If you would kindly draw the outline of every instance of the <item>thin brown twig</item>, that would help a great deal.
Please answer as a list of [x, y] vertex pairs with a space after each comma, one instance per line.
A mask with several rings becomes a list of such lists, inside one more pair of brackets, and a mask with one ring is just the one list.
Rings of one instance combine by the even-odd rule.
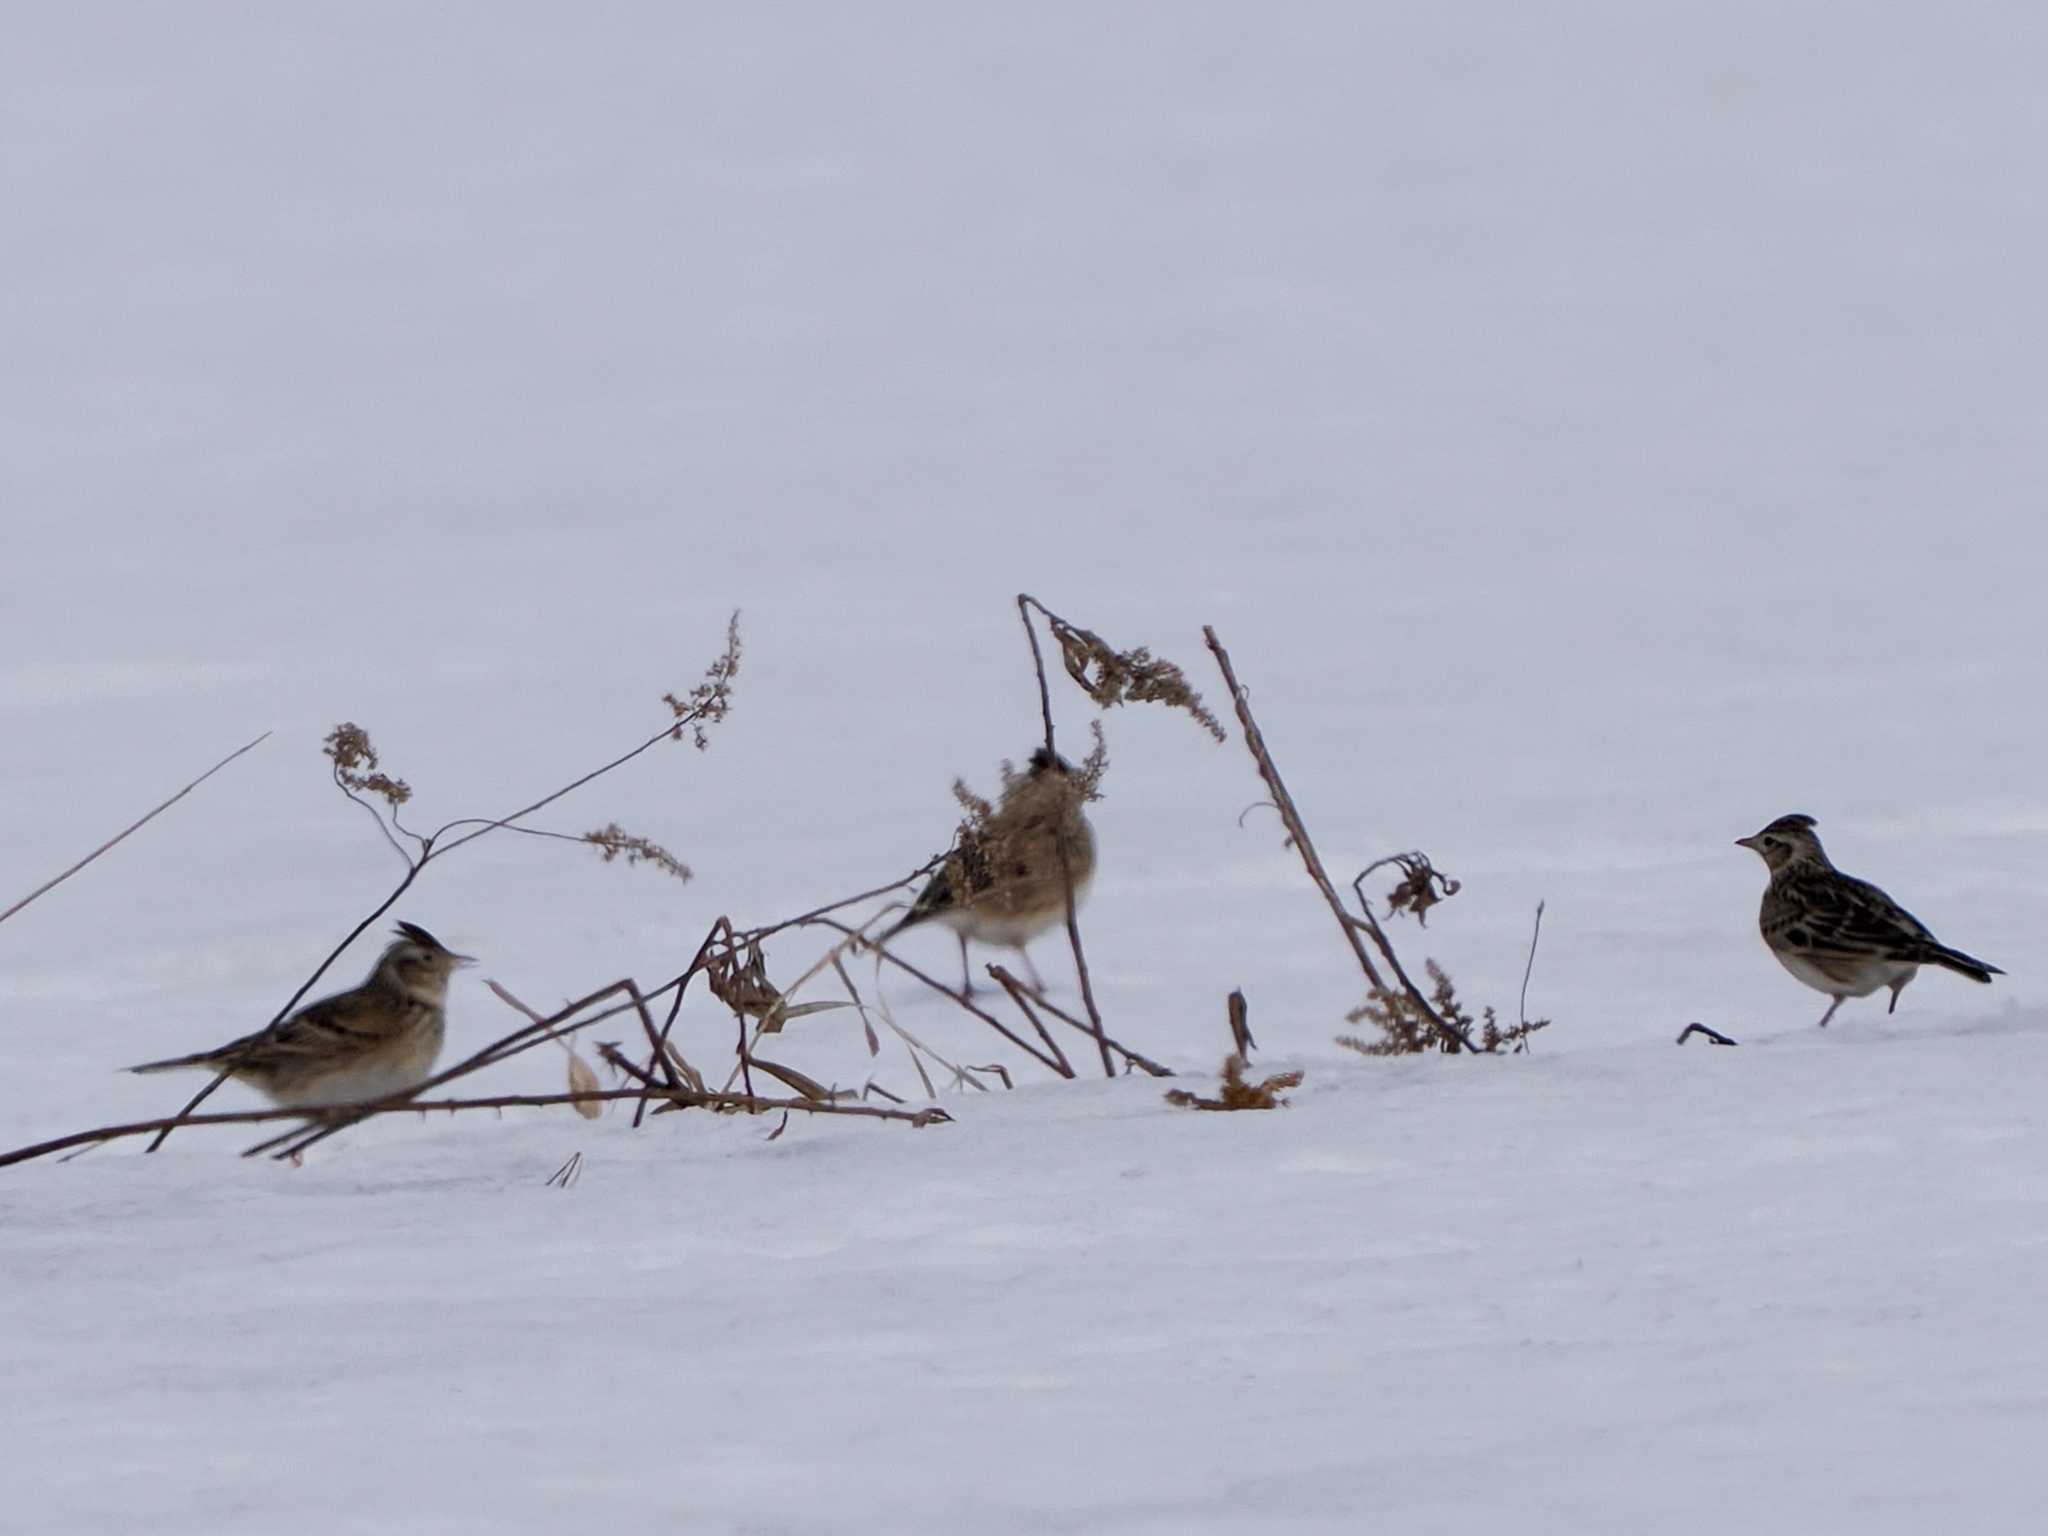
[[[902, 1121], [921, 1126], [949, 1121], [952, 1117], [938, 1107], [909, 1111], [804, 1099], [767, 1099], [727, 1093], [644, 1085], [640, 1087], [546, 1094], [523, 1094], [431, 1100], [404, 1098], [370, 1102], [346, 1107], [350, 1125], [375, 1116], [404, 1112], [456, 1112], [481, 1109], [538, 1108], [593, 1102], [644, 1100], [684, 1107], [711, 1107], [758, 1113], [786, 1110]], [[288, 1119], [305, 1121], [305, 1109], [271, 1109], [198, 1115], [183, 1120], [157, 1119], [100, 1127], [0, 1153], [0, 1168], [80, 1146], [145, 1135], [174, 1122], [194, 1127], [257, 1124]], [[336, 1124], [327, 1133], [347, 1128]], [[289, 1148], [285, 1157], [304, 1148]]]
[[[1095, 1035], [1105, 1076], [1113, 1077], [1115, 1072], [1100, 1012], [1095, 999], [1079, 928], [1071, 862], [1065, 839], [1056, 835], [1054, 841], [1062, 872], [1065, 922], [1084, 1006]], [[1034, 608], [1050, 622], [1057, 617], [1030, 595], [1019, 593], [1016, 601], [1029, 643], [1040, 701], [1045, 751], [1054, 762], [1058, 762], [1049, 690], [1039, 638], [1030, 613]]]
[[904, 877], [861, 893], [827, 903], [799, 915], [759, 927], [737, 932], [734, 936], [736, 943], [758, 942], [792, 927], [799, 927], [846, 907], [862, 903], [906, 887], [930, 875], [947, 861], [948, 854], [942, 851]]
[[[982, 1021], [1014, 1045], [1054, 1072], [1060, 1072], [1060, 1058], [1046, 1053], [1010, 1028], [994, 1015], [917, 967], [901, 959], [879, 943], [869, 939], [870, 945], [881, 959], [903, 971]], [[847, 935], [855, 935], [860, 931], [834, 918], [821, 916], [807, 920], [807, 925], [825, 926]]]
[[1013, 986], [1028, 992], [1039, 1009], [1083, 1034], [1105, 1041], [1111, 1051], [1123, 1057], [1128, 1068], [1135, 1067], [1153, 1076], [1168, 1077], [1176, 1075], [1171, 1069], [1105, 1035], [1100, 1035], [1085, 1021], [1075, 1017], [1055, 1004], [1041, 991], [1034, 990], [999, 966], [991, 966], [991, 973], [1002, 972], [995, 977], [1008, 990]]
[[[1284, 783], [1250, 708], [1247, 691], [1237, 679], [1228, 654], [1212, 626], [1204, 625], [1202, 634], [1225, 680], [1248, 749], [1306, 871], [1328, 905], [1372, 989], [1382, 994], [1391, 992], [1359, 937], [1360, 931], [1369, 932], [1412, 998], [1419, 1000], [1432, 1019], [1439, 1017], [1407, 977], [1367, 906], [1367, 927], [1358, 923], [1345, 908], [1318, 855], [1297, 806]], [[1467, 1050], [1474, 1049], [1462, 1032], [1447, 1022], [1439, 1021], [1446, 1035], [1461, 1040]]]
[[0, 913], [0, 923], [5, 921], [48, 892], [82, 870], [191, 792], [222, 769], [266, 740], [273, 733], [266, 731], [220, 761], [141, 817], [57, 875], [43, 883]]
[[[663, 1055], [667, 1052], [670, 1035], [679, 1014], [690, 980], [704, 968], [711, 953], [713, 943], [722, 931], [730, 941], [732, 930], [729, 920], [722, 914], [712, 923], [691, 962], [680, 975], [657, 992], [674, 988], [674, 997], [656, 1042], [656, 1055]], [[637, 1130], [645, 1116], [645, 1105], [636, 1107], [632, 1126]], [[650, 1061], [648, 1071], [654, 1071], [655, 1063]]]
[[1524, 1052], [1529, 1051], [1529, 1023], [1526, 1012], [1526, 999], [1537, 951], [1546, 902], [1540, 899], [1535, 912], [1530, 944], [1518, 1001], [1518, 1019], [1522, 1032], [1518, 1041], [1518, 1049]]
[[1058, 1056], [1063, 1070], [1062, 1075], [1071, 1078], [1075, 1075], [1065, 1056], [1032, 1006], [1028, 993], [1020, 981], [999, 964], [991, 963], [986, 966], [987, 973], [1004, 989], [1031, 1024], [1048, 1049]]

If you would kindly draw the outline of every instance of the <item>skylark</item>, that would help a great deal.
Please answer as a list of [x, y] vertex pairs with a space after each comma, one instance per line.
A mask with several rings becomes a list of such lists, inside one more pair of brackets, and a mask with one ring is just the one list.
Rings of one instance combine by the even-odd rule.
[[964, 828], [953, 853], [917, 896], [907, 916], [879, 937], [882, 942], [918, 925], [934, 920], [954, 930], [960, 943], [964, 996], [973, 992], [967, 957], [968, 941], [1017, 949], [1037, 986], [1043, 988], [1025, 945], [1066, 918], [1065, 880], [1070, 875], [1077, 909], [1092, 881], [1096, 863], [1094, 836], [1082, 809], [1084, 795], [1073, 779], [1073, 766], [1041, 748], [1032, 753], [1026, 772], [1007, 785], [997, 807], [981, 828]]
[[1761, 907], [1760, 928], [1768, 949], [1795, 978], [1833, 999], [1819, 1022], [1824, 1028], [1843, 1001], [1889, 987], [1892, 996], [1887, 1012], [1895, 1011], [1900, 993], [1924, 964], [1939, 965], [1983, 984], [2003, 971], [1939, 943], [1925, 926], [1876, 886], [1837, 871], [1821, 846], [1812, 816], [1791, 813], [1736, 843], [1757, 852], [1771, 872]]
[[228, 1074], [288, 1108], [322, 1108], [384, 1097], [413, 1087], [430, 1076], [444, 1044], [448, 980], [453, 970], [474, 961], [451, 952], [421, 926], [400, 922], [397, 939], [386, 948], [368, 979], [360, 986], [310, 1004], [275, 1025], [216, 1049], [129, 1068], [141, 1074], [196, 1067]]

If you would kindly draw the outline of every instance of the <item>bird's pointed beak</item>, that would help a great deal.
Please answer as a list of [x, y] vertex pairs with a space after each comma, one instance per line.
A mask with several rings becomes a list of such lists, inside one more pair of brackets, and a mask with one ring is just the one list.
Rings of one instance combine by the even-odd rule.
[[1740, 847], [1747, 848], [1754, 851], [1756, 847], [1755, 834], [1735, 840], [1734, 845]]
[[451, 958], [458, 968], [464, 968], [478, 964], [477, 958], [469, 955], [451, 953]]

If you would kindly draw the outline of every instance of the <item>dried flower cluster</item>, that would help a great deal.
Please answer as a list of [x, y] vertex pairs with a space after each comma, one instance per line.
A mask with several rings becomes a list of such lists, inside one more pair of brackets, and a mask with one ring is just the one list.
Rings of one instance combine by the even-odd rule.
[[1518, 1053], [1526, 1052], [1529, 1037], [1552, 1022], [1546, 1019], [1501, 1026], [1494, 1008], [1486, 1007], [1476, 1022], [1457, 995], [1453, 981], [1434, 959], [1425, 961], [1435, 1013], [1405, 991], [1380, 990], [1347, 1016], [1348, 1023], [1369, 1022], [1380, 1030], [1380, 1038], [1371, 1041], [1355, 1036], [1338, 1036], [1337, 1043], [1370, 1056], [1389, 1056], [1437, 1050], [1451, 1055], [1463, 1052], [1466, 1040], [1481, 1054]]
[[664, 848], [648, 839], [627, 832], [614, 821], [600, 829], [583, 834], [581, 840], [600, 849], [603, 862], [609, 863], [622, 856], [630, 867], [645, 862], [680, 880], [688, 880], [693, 876], [691, 870]]
[[1395, 855], [1371, 867], [1375, 868], [1390, 862], [1398, 866], [1403, 878], [1387, 895], [1389, 918], [1405, 912], [1415, 916], [1419, 925], [1426, 927], [1426, 917], [1429, 909], [1443, 900], [1458, 893], [1462, 884], [1434, 869], [1426, 855], [1418, 851]]
[[1300, 1085], [1305, 1075], [1300, 1071], [1271, 1075], [1254, 1084], [1245, 1078], [1246, 1062], [1242, 1055], [1233, 1053], [1223, 1061], [1217, 1097], [1205, 1097], [1186, 1090], [1168, 1090], [1165, 1095], [1166, 1101], [1177, 1106], [1212, 1111], [1267, 1110], [1285, 1106], [1288, 1101], [1280, 1094]]
[[365, 730], [352, 722], [344, 722], [333, 729], [324, 740], [323, 751], [331, 762], [334, 779], [344, 790], [371, 794], [382, 798], [395, 809], [410, 800], [412, 792], [404, 780], [392, 778], [380, 771], [380, 760]]
[[1115, 651], [1097, 634], [1071, 624], [1041, 608], [1050, 629], [1059, 644], [1065, 669], [1074, 682], [1100, 707], [1106, 709], [1121, 703], [1158, 703], [1187, 712], [1219, 742], [1227, 739], [1223, 726], [1188, 683], [1180, 668], [1162, 658], [1154, 657], [1145, 646], [1126, 652]]
[[733, 682], [740, 667], [742, 649], [739, 628], [739, 612], [730, 616], [725, 649], [707, 669], [704, 680], [685, 697], [665, 693], [664, 700], [677, 718], [670, 739], [681, 739], [685, 725], [691, 728], [694, 745], [701, 751], [708, 745], [707, 726], [723, 721], [731, 711]]

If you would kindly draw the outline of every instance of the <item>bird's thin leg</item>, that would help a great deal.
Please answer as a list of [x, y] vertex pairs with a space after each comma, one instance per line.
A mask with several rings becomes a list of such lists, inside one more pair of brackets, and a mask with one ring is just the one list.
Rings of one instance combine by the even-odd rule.
[[959, 943], [962, 969], [962, 981], [961, 996], [966, 997], [972, 996], [974, 991], [968, 957], [968, 940], [963, 932], [956, 935]]
[[1044, 993], [1046, 988], [1027, 949], [1020, 945], [1019, 953], [1029, 974], [1033, 989], [1040, 993]]
[[1887, 1011], [1888, 1015], [1895, 1013], [1899, 999], [1904, 987], [1911, 978], [1909, 977], [1894, 984], [1891, 988], [1890, 1002]]
[[1825, 1028], [1836, 1011], [1846, 999], [1841, 996], [1835, 996], [1830, 1007], [1824, 1014], [1819, 1022], [1819, 1027]]

